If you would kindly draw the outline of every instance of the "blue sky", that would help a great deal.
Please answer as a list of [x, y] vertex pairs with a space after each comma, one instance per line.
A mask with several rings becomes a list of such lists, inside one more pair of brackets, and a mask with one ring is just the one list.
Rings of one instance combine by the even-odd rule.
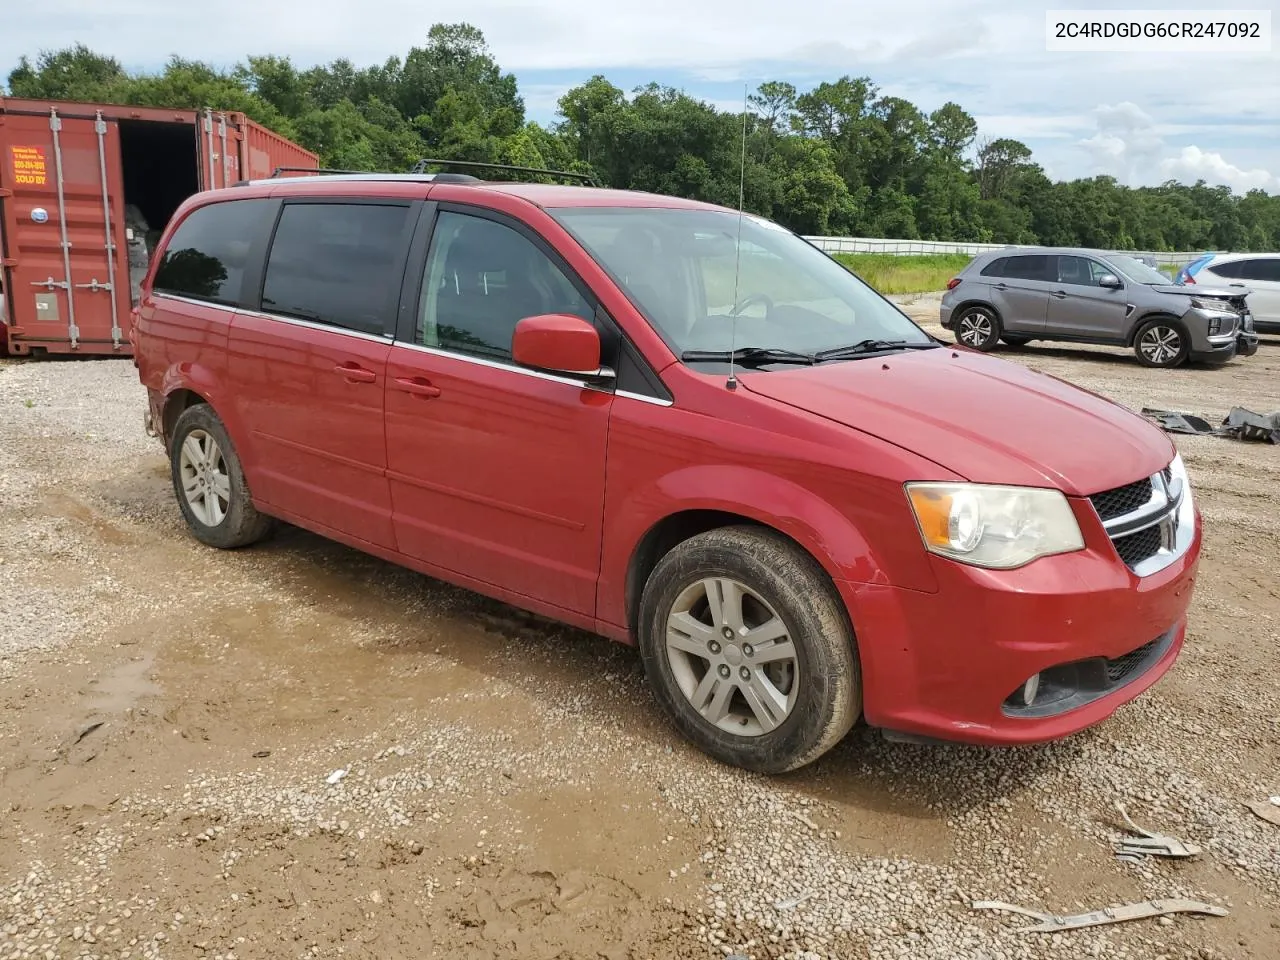
[[[531, 119], [552, 121], [560, 93], [600, 72], [625, 91], [651, 80], [680, 87], [725, 109], [740, 109], [743, 88], [771, 79], [789, 80], [802, 89], [842, 75], [869, 76], [884, 93], [908, 98], [927, 112], [953, 99], [977, 118], [981, 135], [1014, 137], [1027, 143], [1052, 177], [1063, 178], [1109, 173], [1135, 185], [1173, 178], [1280, 192], [1280, 44], [1269, 53], [1062, 53], [1045, 51], [1045, 9], [1140, 7], [1141, 0], [1009, 4], [1008, 0], [901, 0], [834, 3], [815, 0], [655, 0], [611, 7], [586, 0], [432, 0], [307, 0], [223, 0], [214, 8], [192, 4], [183, 9], [157, 0], [46, 0], [6, 9], [0, 40], [0, 69], [7, 73], [20, 56], [81, 41], [135, 69], [157, 69], [171, 52], [228, 66], [249, 53], [287, 53], [302, 67], [344, 56], [361, 65], [382, 61], [422, 41], [432, 22], [465, 20], [482, 29], [502, 67], [518, 75]], [[1272, 10], [1276, 23], [1276, 0], [1234, 0], [1232, 6]], [[1160, 10], [1201, 9], [1212, 5], [1163, 0]]]

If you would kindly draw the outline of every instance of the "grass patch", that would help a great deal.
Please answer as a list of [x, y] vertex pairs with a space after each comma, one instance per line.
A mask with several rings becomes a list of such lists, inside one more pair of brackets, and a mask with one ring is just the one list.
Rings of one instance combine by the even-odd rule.
[[882, 294], [903, 294], [933, 292], [945, 290], [947, 282], [971, 261], [972, 255], [965, 254], [891, 255], [893, 254], [860, 253], [856, 254], [834, 254], [835, 258], [854, 272]]

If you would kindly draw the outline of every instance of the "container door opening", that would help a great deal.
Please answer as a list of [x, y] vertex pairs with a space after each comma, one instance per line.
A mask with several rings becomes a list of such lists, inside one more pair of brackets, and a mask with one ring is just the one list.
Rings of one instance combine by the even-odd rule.
[[182, 202], [200, 189], [199, 177], [198, 126], [188, 123], [159, 123], [152, 121], [122, 120], [118, 122], [124, 187], [125, 221], [132, 303], [136, 304], [139, 298], [139, 286], [148, 266], [150, 255], [170, 218]]

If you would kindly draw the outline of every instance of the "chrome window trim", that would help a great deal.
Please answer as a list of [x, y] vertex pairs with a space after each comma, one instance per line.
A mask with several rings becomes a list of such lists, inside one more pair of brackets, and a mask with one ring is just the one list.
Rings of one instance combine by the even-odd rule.
[[[402, 341], [396, 341], [393, 346], [412, 350], [439, 357], [458, 360], [486, 367], [515, 373], [530, 377], [606, 393], [615, 393], [612, 389], [588, 381], [550, 373], [517, 365], [438, 348]], [[614, 373], [607, 368], [602, 368], [602, 372]]]
[[276, 321], [303, 328], [343, 335], [378, 343], [390, 343], [393, 337], [389, 334], [372, 334], [344, 327], [296, 318], [268, 312], [244, 309], [237, 309], [236, 312], [249, 316]]
[[664, 407], [668, 407], [673, 406], [673, 401], [661, 398], [619, 389], [614, 391], [616, 396]]

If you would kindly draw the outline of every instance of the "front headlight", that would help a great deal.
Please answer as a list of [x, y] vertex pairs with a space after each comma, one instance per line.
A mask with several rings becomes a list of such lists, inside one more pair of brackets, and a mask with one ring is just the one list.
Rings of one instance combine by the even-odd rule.
[[964, 563], [988, 568], [1009, 569], [1021, 566], [1040, 557], [1084, 549], [1083, 537], [1069, 503], [1061, 492], [1051, 489], [959, 483], [907, 483], [906, 490], [927, 550]]

